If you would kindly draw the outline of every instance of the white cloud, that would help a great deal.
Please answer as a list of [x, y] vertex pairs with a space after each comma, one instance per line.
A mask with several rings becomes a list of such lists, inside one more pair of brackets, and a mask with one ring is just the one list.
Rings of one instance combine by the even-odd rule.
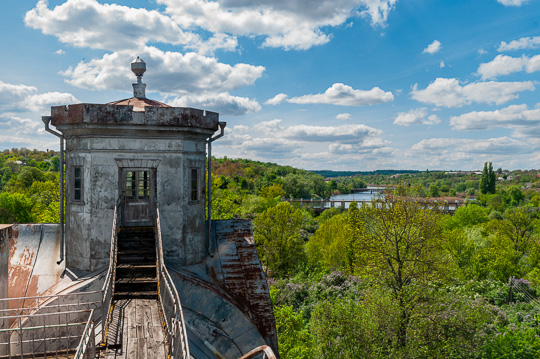
[[272, 119], [274, 120], [260, 122], [254, 126], [254, 130], [260, 132], [267, 134], [271, 134], [279, 131], [280, 133], [283, 129], [282, 124], [283, 120], [281, 119]]
[[422, 140], [411, 147], [412, 152], [423, 153], [443, 157], [453, 153], [459, 156], [465, 155], [469, 157], [474, 156], [496, 154], [510, 156], [519, 153], [526, 153], [531, 152], [531, 148], [526, 143], [507, 137], [499, 137], [501, 138], [481, 139], [466, 139], [444, 138], [435, 138]]
[[[366, 160], [367, 158], [385, 156], [392, 153], [392, 149], [388, 148], [389, 142], [382, 138], [382, 131], [362, 124], [337, 126], [284, 125], [284, 121], [280, 119], [260, 122], [250, 127], [250, 131], [246, 128], [235, 128], [227, 132], [222, 143], [221, 139], [218, 144], [220, 151], [233, 151], [237, 156], [265, 160], [279, 159], [296, 166], [306, 165], [320, 167], [323, 159], [326, 163], [334, 162]], [[321, 153], [321, 147], [326, 142], [328, 151]], [[336, 154], [343, 154], [344, 157], [336, 157]]]
[[283, 93], [279, 93], [281, 94], [278, 94], [272, 98], [266, 101], [265, 104], [274, 105], [280, 104], [281, 103], [285, 101], [288, 97], [289, 96]]
[[479, 50], [478, 48], [478, 53], [479, 55], [483, 55], [487, 54], [487, 51], [482, 48], [480, 48]]
[[170, 105], [176, 107], [183, 107], [202, 108], [206, 110], [217, 112], [221, 115], [229, 115], [238, 116], [260, 111], [261, 108], [257, 101], [244, 97], [232, 96], [227, 92], [216, 94], [186, 95], [175, 99], [169, 102]]
[[378, 136], [382, 134], [382, 131], [376, 129], [362, 124], [356, 125], [328, 126], [320, 126], [298, 125], [291, 126], [283, 130], [280, 134], [283, 137], [299, 141], [316, 142], [329, 142], [352, 143], [358, 143], [371, 136]]
[[48, 111], [48, 107], [55, 105], [78, 103], [79, 101], [76, 97], [69, 93], [50, 92], [46, 93], [37, 93], [37, 88], [33, 86], [8, 84], [0, 81], [0, 109], [1, 109], [7, 112], [11, 111], [18, 112], [41, 112]]
[[505, 6], [520, 6], [524, 4], [528, 3], [529, 0], [497, 0], [497, 2], [498, 2]]
[[489, 111], [475, 111], [460, 115], [451, 117], [450, 123], [454, 130], [487, 130], [499, 127], [514, 129], [521, 133], [522, 137], [536, 129], [540, 129], [540, 108], [528, 109], [526, 104], [521, 105], [512, 105], [499, 110]]
[[424, 107], [424, 108], [411, 109], [409, 112], [402, 112], [398, 113], [393, 123], [397, 125], [406, 126], [422, 124], [427, 125], [431, 125], [440, 123], [440, 118], [436, 115], [428, 115], [428, 109]]
[[441, 59], [439, 66], [440, 68], [444, 68], [446, 66], [444, 61], [442, 60]]
[[501, 52], [508, 51], [512, 51], [526, 49], [534, 49], [540, 47], [540, 35], [535, 37], [523, 37], [517, 40], [514, 40], [509, 43], [502, 41], [499, 46], [498, 51]]
[[415, 84], [411, 93], [412, 98], [420, 102], [441, 107], [461, 107], [473, 103], [478, 103], [501, 104], [519, 97], [519, 93], [525, 91], [531, 91], [535, 89], [533, 82], [529, 81], [519, 82], [497, 82], [493, 81], [485, 82], [475, 82], [462, 86], [457, 79], [451, 78], [438, 78], [425, 89], [419, 90], [417, 84]]
[[522, 57], [516, 58], [500, 54], [495, 57], [491, 62], [479, 64], [480, 65], [477, 71], [479, 75], [481, 75], [482, 79], [492, 79], [502, 75], [506, 75], [524, 70], [529, 73], [540, 71], [540, 54], [532, 57], [528, 57], [524, 55]]
[[336, 119], [341, 120], [350, 120], [351, 118], [351, 114], [349, 113], [343, 113], [336, 115]]
[[56, 51], [55, 54], [60, 55], [64, 55], [65, 53], [66, 52], [62, 49], [60, 49]]
[[421, 52], [424, 53], [434, 54], [440, 51], [440, 50], [442, 46], [441, 44], [438, 40], [434, 40], [430, 45]]
[[164, 15], [154, 10], [138, 9], [112, 4], [101, 4], [94, 0], [69, 0], [51, 10], [46, 0], [39, 0], [34, 9], [27, 12], [25, 18], [25, 25], [40, 30], [45, 34], [56, 36], [61, 42], [68, 43], [78, 47], [84, 47], [117, 51], [123, 49], [130, 49], [139, 48], [150, 42], [162, 42], [177, 45], [189, 45], [194, 46], [201, 41], [197, 35], [182, 31], [169, 16]]
[[331, 36], [321, 30], [344, 24], [350, 18], [358, 15], [370, 18], [373, 26], [385, 26], [389, 12], [392, 10], [397, 0], [323, 0], [314, 2], [307, 0], [259, 0], [255, 1], [241, 0], [208, 1], [204, 0], [158, 0], [158, 3], [165, 5], [167, 13], [171, 16], [173, 20], [183, 28], [200, 28], [215, 33], [226, 33], [238, 36], [260, 36], [264, 38], [262, 45], [268, 47], [281, 47], [287, 49], [306, 49], [329, 42]]
[[81, 103], [76, 97], [69, 93], [48, 92], [46, 93], [32, 95], [25, 99], [26, 107], [29, 110], [35, 112], [44, 112], [48, 111], [51, 106], [63, 105], [67, 105], [77, 103]]
[[18, 85], [6, 83], [0, 81], [0, 107], [13, 107], [13, 104], [18, 103], [24, 100], [25, 98], [34, 93], [37, 92], [37, 88], [32, 86], [28, 86], [20, 84]]
[[241, 133], [247, 132], [249, 129], [249, 127], [245, 125], [235, 125], [234, 127], [233, 125], [233, 130], [238, 132]]
[[352, 87], [341, 83], [335, 83], [323, 93], [308, 95], [287, 99], [287, 102], [299, 104], [328, 104], [346, 106], [362, 106], [383, 103], [393, 101], [394, 97], [391, 92], [386, 92], [377, 87], [375, 87], [367, 91], [353, 89]]
[[[194, 53], [165, 52], [154, 47], [146, 47], [141, 51], [140, 56], [147, 64], [147, 70], [143, 79], [147, 86], [147, 92], [158, 91], [164, 94], [185, 95], [197, 95], [205, 93], [211, 93], [215, 94], [236, 89], [240, 87], [253, 84], [262, 74], [265, 68], [261, 66], [255, 66], [240, 63], [233, 66], [218, 62], [216, 58], [207, 57]], [[88, 62], [80, 62], [75, 68], [71, 68], [61, 73], [68, 78], [67, 82], [77, 87], [101, 90], [105, 89], [130, 90], [130, 84], [135, 79], [128, 66], [134, 57], [128, 50], [110, 54], [106, 54], [100, 59], [94, 59]]]

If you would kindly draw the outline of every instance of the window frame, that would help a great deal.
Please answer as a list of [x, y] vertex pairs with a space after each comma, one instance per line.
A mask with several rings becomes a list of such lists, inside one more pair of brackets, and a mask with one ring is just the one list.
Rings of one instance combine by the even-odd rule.
[[[73, 165], [71, 173], [72, 177], [71, 184], [71, 190], [72, 192], [71, 199], [73, 203], [84, 203], [84, 173], [82, 165]], [[77, 177], [77, 169], [80, 175]], [[79, 180], [79, 186], [77, 186], [77, 180]], [[79, 192], [79, 198], [77, 198], [77, 192]]]
[[200, 177], [199, 172], [200, 174], [200, 169], [196, 167], [190, 167], [189, 180], [189, 203], [193, 203], [197, 202], [201, 200], [201, 194]]

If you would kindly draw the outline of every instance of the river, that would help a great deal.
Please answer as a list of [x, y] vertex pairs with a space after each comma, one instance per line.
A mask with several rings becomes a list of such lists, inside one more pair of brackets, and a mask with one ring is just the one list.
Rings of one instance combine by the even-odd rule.
[[[373, 197], [377, 195], [379, 190], [381, 191], [385, 188], [377, 187], [368, 187], [368, 189], [374, 189], [373, 193], [369, 192], [363, 192], [347, 194], [342, 194], [331, 196], [329, 200], [336, 201], [359, 201], [357, 202], [366, 201], [371, 201]], [[345, 208], [349, 207], [350, 202], [345, 202]]]

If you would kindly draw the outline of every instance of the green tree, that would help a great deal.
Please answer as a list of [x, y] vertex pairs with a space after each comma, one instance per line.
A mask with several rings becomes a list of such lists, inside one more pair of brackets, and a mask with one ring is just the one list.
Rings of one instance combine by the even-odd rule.
[[303, 244], [300, 233], [303, 219], [303, 214], [301, 210], [294, 208], [289, 202], [282, 202], [277, 205], [265, 211], [261, 214], [253, 221], [254, 227], [254, 236], [258, 251], [260, 257], [266, 274], [270, 272], [272, 276], [281, 277], [292, 272], [295, 267], [298, 263], [303, 251]]
[[371, 206], [363, 206], [359, 212], [361, 220], [356, 223], [357, 228], [355, 242], [359, 258], [358, 262], [363, 264], [358, 270], [381, 280], [382, 284], [388, 287], [393, 298], [397, 303], [399, 310], [399, 322], [396, 334], [400, 346], [405, 348], [407, 341], [407, 331], [413, 310], [421, 294], [421, 284], [439, 277], [445, 258], [443, 251], [441, 237], [442, 229], [440, 215], [430, 210], [421, 208], [417, 203], [410, 201], [398, 201], [387, 199], [378, 199], [373, 202]]
[[32, 214], [32, 209], [34, 205], [34, 201], [25, 195], [20, 193], [0, 193], [0, 223], [8, 224], [11, 223], [34, 223], [34, 218]]
[[285, 359], [307, 359], [314, 358], [316, 344], [313, 337], [305, 325], [302, 313], [295, 312], [292, 306], [279, 306], [274, 308], [274, 313], [276, 321], [276, 327], [280, 354], [280, 358]]
[[480, 182], [480, 189], [481, 193], [486, 194], [494, 194], [496, 191], [496, 175], [493, 170], [493, 166], [491, 162], [485, 162]]
[[309, 264], [313, 267], [321, 268], [332, 271], [340, 269], [350, 271], [350, 264], [348, 259], [354, 255], [349, 244], [351, 237], [351, 232], [348, 223], [346, 214], [340, 214], [332, 217], [327, 220], [319, 227], [315, 233], [309, 240], [306, 245], [306, 252]]

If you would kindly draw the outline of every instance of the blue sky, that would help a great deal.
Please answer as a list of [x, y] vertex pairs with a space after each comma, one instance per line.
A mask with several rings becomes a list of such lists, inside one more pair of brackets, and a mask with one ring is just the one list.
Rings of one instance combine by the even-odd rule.
[[540, 0], [218, 0], [140, 0], [108, 2], [98, 0], [6, 1], [0, 14], [2, 53], [0, 59], [0, 148], [59, 148], [56, 138], [44, 131], [40, 116], [50, 114], [49, 106], [82, 102], [103, 103], [131, 97], [131, 84], [135, 79], [128, 66], [137, 55], [148, 63], [143, 81], [147, 84], [147, 97], [173, 105], [199, 108], [220, 112], [220, 119], [227, 122], [226, 136], [215, 143], [214, 155], [268, 161], [309, 169], [360, 170], [385, 169], [481, 169], [484, 161], [492, 161], [495, 167], [529, 169], [540, 166]]

